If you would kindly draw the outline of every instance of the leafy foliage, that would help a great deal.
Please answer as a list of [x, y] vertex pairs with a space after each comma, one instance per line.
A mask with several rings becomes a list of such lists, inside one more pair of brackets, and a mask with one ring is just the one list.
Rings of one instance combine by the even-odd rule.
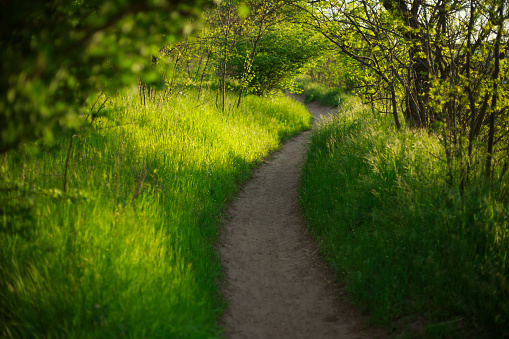
[[291, 85], [294, 77], [318, 63], [326, 44], [324, 39], [318, 34], [297, 24], [292, 23], [297, 14], [282, 2], [260, 1], [249, 1], [243, 4], [239, 4], [231, 0], [220, 3], [214, 10], [207, 11], [201, 32], [180, 43], [166, 46], [164, 56], [181, 71], [172, 74], [171, 86], [192, 87], [212, 86], [217, 89], [216, 103], [225, 110], [223, 96], [227, 90], [237, 91], [239, 97], [237, 105], [241, 102], [243, 93], [254, 93], [258, 95], [264, 95], [286, 88]]
[[[257, 51], [252, 64], [249, 70], [247, 84], [248, 89], [258, 95], [262, 95], [277, 90], [287, 88], [296, 76], [302, 73], [316, 63], [321, 54], [325, 44], [324, 40], [311, 31], [300, 28], [297, 25], [284, 24], [274, 25], [266, 30], [259, 40]], [[247, 36], [238, 40], [234, 48], [235, 52], [230, 61], [232, 75], [236, 78], [241, 79], [244, 60], [244, 56], [248, 53], [249, 42], [253, 37]]]
[[313, 82], [322, 84], [331, 88], [341, 88], [343, 92], [352, 92], [363, 85], [362, 80], [358, 79], [358, 68], [354, 61], [343, 53], [337, 53], [336, 51], [332, 51], [322, 56], [320, 64], [319, 62], [307, 72]]

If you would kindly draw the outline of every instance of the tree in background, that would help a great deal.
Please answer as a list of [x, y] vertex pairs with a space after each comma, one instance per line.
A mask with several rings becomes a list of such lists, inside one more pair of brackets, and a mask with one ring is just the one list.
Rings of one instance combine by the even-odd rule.
[[316, 33], [297, 23], [300, 13], [281, 1], [277, 2], [262, 1], [250, 3], [250, 15], [245, 18], [242, 28], [234, 46], [230, 64], [230, 75], [241, 83], [239, 98], [239, 104], [244, 89], [259, 95], [264, 95], [274, 91], [290, 87], [295, 77], [315, 64], [322, 55], [325, 47], [325, 40]]
[[326, 41], [320, 35], [297, 23], [295, 8], [286, 5], [282, 2], [250, 1], [239, 3], [232, 1], [224, 1], [204, 14], [205, 19], [199, 33], [189, 37], [185, 41], [165, 46], [167, 52], [164, 57], [169, 59], [170, 64], [175, 64], [175, 69], [181, 65], [183, 71], [178, 74], [174, 73], [174, 77], [179, 77], [171, 85], [183, 88], [188, 85], [201, 87], [205, 84], [216, 89], [216, 104], [225, 112], [224, 93], [228, 90], [236, 90], [238, 98], [236, 104], [238, 108], [245, 93], [254, 93], [258, 95], [266, 95], [275, 91], [290, 87], [295, 76], [303, 72], [316, 63], [322, 56]]
[[244, 81], [247, 88], [258, 95], [264, 95], [273, 91], [288, 88], [295, 77], [306, 70], [315, 60], [321, 56], [324, 41], [313, 33], [296, 25], [286, 23], [272, 26], [259, 38], [257, 52], [249, 63], [249, 68], [247, 72], [242, 71], [246, 60], [241, 56], [245, 55], [244, 43], [241, 39], [236, 47], [237, 54], [232, 58], [231, 64], [233, 77]]
[[324, 61], [310, 69], [308, 73], [313, 81], [321, 83], [329, 87], [337, 87], [348, 92], [352, 92], [357, 86], [356, 80], [353, 71], [356, 67], [353, 61], [347, 56], [341, 53], [339, 54], [333, 50], [323, 54], [325, 54], [322, 59]]
[[[507, 82], [508, 66], [506, 57], [509, 47], [509, 34], [508, 29], [509, 9], [505, 1], [447, 0], [389, 0], [385, 1], [363, 0], [346, 1], [339, 0], [304, 2], [287, 0], [308, 15], [303, 23], [319, 32], [336, 46], [337, 52], [348, 56], [357, 63], [356, 74], [359, 91], [366, 100], [377, 101], [394, 116], [395, 124], [400, 127], [399, 113], [403, 113], [406, 123], [412, 126], [441, 130], [443, 144], [446, 150], [450, 181], [463, 184], [469, 181], [475, 163], [485, 162], [484, 169], [478, 168], [477, 173], [483, 172], [488, 178], [493, 176], [493, 163], [497, 162], [498, 176], [504, 175], [509, 167], [509, 140], [507, 112], [508, 100]], [[453, 178], [453, 172], [459, 168], [460, 178]]]

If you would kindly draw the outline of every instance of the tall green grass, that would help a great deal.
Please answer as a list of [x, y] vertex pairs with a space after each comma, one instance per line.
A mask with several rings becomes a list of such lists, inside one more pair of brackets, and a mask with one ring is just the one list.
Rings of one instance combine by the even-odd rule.
[[312, 233], [317, 238], [323, 254], [356, 301], [368, 309], [374, 322], [393, 330], [405, 331], [412, 327], [415, 334], [427, 337], [509, 337], [509, 184], [506, 179], [497, 181], [497, 185], [475, 182], [463, 191], [448, 185], [444, 151], [436, 137], [424, 131], [405, 129], [396, 131], [391, 120], [384, 116], [375, 116], [352, 98], [346, 100], [332, 119], [317, 129], [312, 138], [303, 172], [300, 194], [300, 202]]
[[[310, 126], [310, 115], [303, 106], [284, 97], [268, 99], [246, 96], [240, 109], [222, 113], [214, 107], [213, 93], [208, 101], [195, 102], [196, 92], [185, 93], [169, 101], [153, 100], [142, 107], [135, 92], [122, 92], [109, 100], [110, 117], [94, 121], [91, 130], [75, 136], [65, 135], [51, 145], [44, 145], [38, 154], [24, 150], [8, 154], [1, 161], [0, 199], [2, 203], [0, 225], [0, 336], [8, 338], [144, 338], [199, 338], [220, 336], [221, 330], [216, 320], [225, 307], [218, 290], [221, 277], [220, 265], [214, 249], [221, 214], [226, 202], [232, 198], [241, 183], [250, 177], [252, 168], [269, 152], [277, 148], [282, 140]], [[66, 193], [63, 187], [66, 166], [67, 174]], [[69, 148], [71, 136], [74, 144]]]

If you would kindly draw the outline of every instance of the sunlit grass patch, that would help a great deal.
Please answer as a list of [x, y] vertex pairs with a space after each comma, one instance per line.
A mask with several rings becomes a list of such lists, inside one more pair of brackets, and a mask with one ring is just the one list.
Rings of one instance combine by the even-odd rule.
[[[135, 92], [122, 92], [109, 100], [110, 117], [94, 121], [90, 130], [73, 136], [62, 136], [55, 145], [46, 145], [38, 155], [22, 152], [8, 154], [1, 162], [1, 199], [3, 203], [0, 240], [0, 333], [2, 337], [85, 337], [96, 338], [133, 337], [165, 338], [172, 337], [202, 338], [219, 336], [221, 332], [216, 320], [225, 308], [219, 293], [220, 266], [214, 250], [219, 218], [226, 202], [232, 199], [240, 184], [250, 177], [252, 168], [269, 152], [278, 148], [281, 140], [309, 127], [310, 115], [303, 106], [283, 97], [261, 99], [247, 95], [240, 109], [222, 112], [215, 107], [214, 100], [196, 102], [196, 92], [183, 93], [169, 101], [159, 98], [141, 106]], [[66, 192], [62, 191], [65, 176]]]

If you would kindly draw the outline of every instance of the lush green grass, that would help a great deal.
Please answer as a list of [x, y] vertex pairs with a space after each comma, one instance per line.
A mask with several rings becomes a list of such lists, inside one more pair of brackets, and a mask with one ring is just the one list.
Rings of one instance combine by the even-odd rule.
[[338, 87], [332, 87], [332, 88], [314, 81], [308, 76], [302, 76], [295, 80], [297, 90], [302, 90], [305, 97], [306, 102], [318, 101], [320, 103], [325, 106], [335, 107], [341, 104], [343, 90]]
[[505, 179], [492, 186], [482, 182], [475, 182], [463, 192], [448, 185], [443, 150], [436, 138], [423, 131], [404, 129], [399, 132], [394, 129], [391, 117], [376, 117], [353, 98], [344, 102], [337, 115], [314, 133], [303, 171], [300, 202], [312, 233], [318, 240], [322, 252], [348, 290], [359, 303], [368, 309], [374, 322], [404, 332], [413, 324], [424, 337], [509, 337], [509, 267], [507, 263], [509, 251], [509, 183]]
[[221, 278], [220, 265], [214, 249], [221, 214], [226, 202], [232, 198], [241, 182], [250, 177], [252, 168], [269, 152], [277, 148], [281, 140], [309, 127], [310, 115], [303, 106], [283, 97], [268, 99], [246, 96], [240, 109], [223, 114], [214, 107], [213, 93], [208, 102], [196, 103], [196, 93], [185, 93], [170, 102], [156, 100], [142, 107], [136, 94], [124, 92], [110, 100], [111, 117], [93, 122], [93, 130], [74, 137], [68, 165], [67, 192], [62, 192], [70, 136], [63, 137], [36, 155], [23, 151], [8, 154], [1, 162], [0, 199], [2, 204], [0, 226], [0, 337], [103, 338], [127, 337], [136, 338], [199, 338], [220, 336], [221, 330], [216, 321], [225, 307], [217, 288]]

